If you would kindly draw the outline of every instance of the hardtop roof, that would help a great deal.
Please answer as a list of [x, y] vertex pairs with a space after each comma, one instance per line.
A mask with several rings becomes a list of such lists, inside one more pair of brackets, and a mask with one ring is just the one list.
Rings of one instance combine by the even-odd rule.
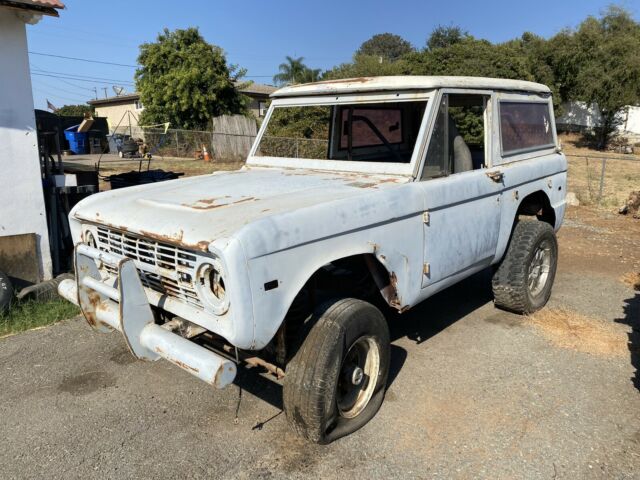
[[544, 94], [550, 94], [550, 89], [545, 85], [538, 83], [520, 80], [462, 76], [379, 76], [332, 80], [287, 86], [276, 91], [270, 95], [276, 98], [283, 97], [321, 95], [373, 92], [381, 91], [416, 90], [427, 90], [439, 88], [461, 88], [495, 90], [514, 91]]

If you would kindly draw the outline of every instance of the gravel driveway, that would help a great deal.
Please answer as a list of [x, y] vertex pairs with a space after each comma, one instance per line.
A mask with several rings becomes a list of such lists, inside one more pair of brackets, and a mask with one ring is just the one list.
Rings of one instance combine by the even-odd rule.
[[[243, 389], [238, 418], [234, 423], [239, 387], [215, 390], [166, 362], [144, 363], [133, 360], [118, 334], [96, 334], [80, 318], [0, 340], [0, 478], [386, 478], [638, 478], [640, 474], [640, 395], [637, 374], [639, 346], [630, 326], [639, 317], [640, 295], [618, 278], [639, 263], [635, 252], [622, 259], [613, 251], [607, 271], [589, 248], [575, 248], [578, 243], [591, 241], [593, 249], [617, 228], [582, 221], [576, 213], [561, 233], [561, 262], [549, 310], [575, 314], [582, 324], [569, 323], [564, 340], [562, 327], [496, 310], [491, 303], [488, 272], [483, 272], [442, 293], [402, 316], [390, 316], [393, 340], [391, 381], [386, 400], [376, 418], [358, 433], [325, 447], [306, 444], [289, 432], [281, 408], [281, 388], [251, 371], [243, 371], [236, 382]], [[621, 241], [638, 253], [636, 230], [627, 231]], [[600, 328], [612, 338], [611, 349], [597, 349]]]

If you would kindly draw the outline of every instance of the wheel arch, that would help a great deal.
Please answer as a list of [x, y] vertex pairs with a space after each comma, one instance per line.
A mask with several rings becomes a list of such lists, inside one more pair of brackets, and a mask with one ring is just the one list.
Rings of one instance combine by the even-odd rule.
[[521, 200], [516, 213], [513, 223], [514, 227], [520, 215], [527, 216], [535, 216], [539, 220], [550, 224], [555, 229], [556, 217], [555, 211], [551, 205], [550, 197], [542, 190], [537, 190], [527, 195]]
[[278, 321], [261, 322], [260, 316], [266, 315], [266, 311], [259, 308], [261, 315], [254, 310], [254, 327], [262, 327], [261, 332], [256, 332], [255, 343], [255, 348], [259, 349], [274, 341], [278, 341], [279, 334], [289, 322], [295, 322], [304, 307], [312, 307], [313, 298], [308, 298], [308, 292], [314, 290], [314, 283], [325, 267], [329, 264], [351, 260], [361, 262], [370, 275], [370, 281], [388, 305], [401, 311], [409, 307], [403, 305], [401, 292], [398, 279], [405, 280], [407, 273], [398, 269], [407, 269], [408, 261], [398, 252], [387, 252], [374, 243], [366, 246], [354, 247], [335, 253], [330, 251], [314, 256], [312, 260], [307, 259], [303, 265], [298, 264], [297, 268], [298, 272], [294, 278], [290, 278], [287, 290], [279, 298], [275, 298], [269, 304], [276, 309], [270, 308], [268, 314], [276, 317]]

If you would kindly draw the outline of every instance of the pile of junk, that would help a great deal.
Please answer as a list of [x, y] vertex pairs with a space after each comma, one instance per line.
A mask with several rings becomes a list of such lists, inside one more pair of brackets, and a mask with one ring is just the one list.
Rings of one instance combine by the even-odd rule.
[[[19, 267], [25, 273], [17, 278], [12, 273], [13, 267], [0, 264], [0, 314], [8, 308], [17, 290], [17, 298], [31, 297], [38, 298], [55, 295], [57, 283], [73, 270], [73, 246], [68, 219], [69, 212], [81, 200], [100, 191], [100, 179], [104, 188], [113, 189], [158, 182], [178, 178], [184, 174], [150, 168], [154, 153], [160, 145], [151, 147], [142, 139], [126, 135], [110, 135], [106, 118], [89, 116], [62, 116], [42, 110], [35, 110], [39, 155], [54, 280], [37, 284], [38, 273], [37, 264]], [[108, 175], [100, 175], [100, 166], [113, 162], [113, 153], [117, 153], [117, 170], [127, 170], [126, 164], [122, 165], [122, 160], [135, 159], [138, 168]], [[30, 248], [24, 243], [32, 240], [35, 252], [35, 233], [32, 239], [18, 239], [20, 249]], [[111, 152], [108, 160], [102, 157]]]

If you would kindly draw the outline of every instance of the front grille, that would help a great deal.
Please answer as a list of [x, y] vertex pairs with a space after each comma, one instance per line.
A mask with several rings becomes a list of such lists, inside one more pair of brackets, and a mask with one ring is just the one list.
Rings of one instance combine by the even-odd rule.
[[[186, 250], [164, 243], [123, 232], [99, 225], [97, 235], [97, 246], [100, 250], [123, 256], [134, 260], [138, 269], [143, 286], [165, 295], [178, 299], [185, 303], [202, 309], [203, 305], [199, 299], [194, 286], [195, 276], [196, 255]], [[105, 265], [105, 269], [112, 275], [116, 274], [116, 269]]]

